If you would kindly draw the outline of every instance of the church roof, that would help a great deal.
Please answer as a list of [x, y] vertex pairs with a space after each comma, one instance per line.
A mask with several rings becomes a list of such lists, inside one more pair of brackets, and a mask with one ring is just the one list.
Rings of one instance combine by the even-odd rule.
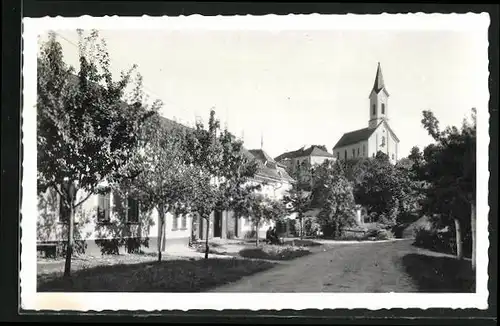
[[332, 157], [334, 156], [330, 153], [316, 146], [311, 146], [310, 148], [306, 149], [302, 148], [298, 150], [287, 152], [282, 154], [275, 158], [276, 161], [279, 161], [285, 159], [297, 158], [298, 157], [313, 156]]
[[396, 140], [398, 142], [400, 142], [398, 138], [387, 122], [388, 121], [383, 120], [374, 128], [369, 127], [357, 130], [350, 132], [344, 134], [333, 148], [333, 149], [342, 147], [354, 144], [363, 141], [368, 140], [375, 130], [383, 123]]
[[389, 96], [389, 94], [385, 86], [381, 66], [379, 61], [378, 65], [375, 79], [373, 87], [372, 92], [378, 93], [382, 90], [384, 90]]
[[344, 134], [333, 148], [337, 148], [342, 147], [360, 142], [361, 141], [367, 140], [376, 129], [377, 128], [372, 128], [366, 127], [368, 128], [365, 128], [346, 133]]

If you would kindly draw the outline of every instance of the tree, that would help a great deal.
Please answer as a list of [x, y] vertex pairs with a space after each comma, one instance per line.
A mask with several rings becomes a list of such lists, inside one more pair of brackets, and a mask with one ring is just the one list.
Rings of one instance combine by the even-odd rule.
[[352, 186], [345, 176], [341, 163], [337, 162], [330, 162], [328, 161], [322, 164], [320, 168], [323, 172], [318, 180], [315, 187], [323, 193], [322, 208], [318, 216], [318, 220], [324, 235], [336, 238], [340, 236], [346, 227], [354, 225], [355, 221], [354, 216], [355, 205]]
[[128, 167], [133, 171], [139, 171], [137, 177], [131, 180], [129, 187], [141, 200], [142, 204], [157, 210], [158, 214], [158, 261], [161, 261], [161, 256], [165, 246], [165, 218], [167, 213], [178, 215], [187, 214], [196, 180], [199, 176], [199, 170], [188, 163], [187, 138], [188, 129], [178, 124], [168, 125], [162, 117], [155, 115], [145, 126], [141, 133], [144, 144], [138, 150], [135, 158]]
[[439, 127], [439, 122], [431, 111], [423, 111], [422, 125], [436, 142], [428, 145], [421, 154], [418, 150], [411, 151], [415, 162], [414, 169], [419, 178], [428, 184], [423, 210], [429, 213], [438, 215], [440, 224], [454, 227], [456, 236], [457, 258], [463, 258], [462, 244], [463, 240], [463, 225], [469, 223], [471, 229], [472, 247], [472, 264], [475, 269], [475, 233], [476, 163], [476, 110], [472, 109], [471, 122], [465, 118], [460, 129], [454, 126], [441, 131]]
[[208, 258], [209, 246], [208, 241], [210, 222], [210, 216], [216, 209], [221, 210], [230, 208], [236, 205], [241, 195], [248, 191], [244, 186], [250, 178], [254, 176], [257, 170], [256, 162], [250, 160], [243, 154], [243, 143], [235, 138], [227, 129], [220, 131], [220, 122], [216, 119], [215, 111], [211, 110], [207, 130], [201, 121], [197, 121], [195, 130], [189, 134], [187, 142], [189, 157], [189, 163], [197, 167], [200, 177], [196, 179], [197, 186], [193, 188], [190, 205], [191, 209], [207, 222], [205, 245], [205, 258]]
[[[57, 41], [54, 33], [50, 33], [48, 41], [44, 43], [38, 56], [37, 83], [37, 131], [38, 189], [40, 194], [49, 188], [54, 189], [60, 196], [64, 205], [69, 212], [67, 249], [64, 276], [70, 276], [73, 247], [74, 217], [75, 209], [97, 191], [100, 184], [109, 177], [120, 178], [117, 172], [129, 160], [137, 143], [137, 135], [140, 127], [150, 114], [141, 103], [132, 98], [132, 105], [124, 103], [122, 99], [135, 67], [123, 73], [117, 82], [113, 81], [110, 69], [110, 62], [104, 39], [98, 44], [99, 35], [95, 30], [87, 37], [83, 37], [83, 33], [79, 30], [79, 70], [76, 75], [73, 68], [64, 63], [61, 45]], [[82, 200], [76, 203], [78, 192], [86, 194]]]
[[252, 192], [247, 196], [243, 202], [240, 202], [238, 209], [241, 214], [250, 218], [256, 230], [256, 245], [259, 246], [259, 230], [262, 223], [272, 221], [278, 221], [287, 212], [281, 201], [272, 199], [263, 195], [264, 194]]
[[300, 239], [303, 239], [304, 232], [303, 231], [303, 224], [304, 214], [310, 209], [311, 205], [311, 192], [303, 190], [298, 183], [294, 183], [291, 189], [288, 190], [286, 194], [283, 198], [283, 202], [288, 209], [288, 213], [295, 213], [300, 225], [299, 235], [300, 233]]

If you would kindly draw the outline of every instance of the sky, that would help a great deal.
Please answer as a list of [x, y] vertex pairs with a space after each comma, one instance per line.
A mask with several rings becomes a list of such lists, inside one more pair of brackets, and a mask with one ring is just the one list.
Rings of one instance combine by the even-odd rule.
[[[406, 157], [413, 146], [423, 147], [433, 141], [421, 125], [422, 110], [432, 110], [443, 126], [460, 124], [473, 107], [487, 113], [488, 98], [487, 85], [488, 64], [486, 31], [416, 30], [263, 30], [146, 30], [100, 30], [100, 36], [106, 40], [111, 60], [112, 70], [116, 75], [136, 64], [143, 77], [145, 90], [151, 98], [163, 100], [162, 115], [186, 124], [193, 124], [198, 116], [207, 121], [211, 107], [232, 133], [243, 139], [247, 149], [263, 148], [271, 157], [312, 144], [325, 145], [330, 152], [343, 133], [367, 127], [369, 116], [369, 95], [373, 85], [378, 62], [380, 62], [386, 87], [390, 95], [388, 106], [389, 123], [400, 140], [399, 152]], [[77, 49], [78, 37], [75, 30], [57, 30], [58, 39], [62, 45], [66, 62], [77, 68]]]

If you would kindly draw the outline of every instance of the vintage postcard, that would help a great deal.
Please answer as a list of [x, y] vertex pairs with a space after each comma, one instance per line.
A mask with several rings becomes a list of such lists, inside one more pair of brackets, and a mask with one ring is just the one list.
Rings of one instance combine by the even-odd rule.
[[29, 18], [23, 19], [22, 221], [20, 288], [22, 309], [60, 311], [233, 309], [268, 310], [295, 309], [488, 308], [488, 149], [489, 141], [488, 40], [489, 14], [413, 14], [347, 15], [228, 16]]

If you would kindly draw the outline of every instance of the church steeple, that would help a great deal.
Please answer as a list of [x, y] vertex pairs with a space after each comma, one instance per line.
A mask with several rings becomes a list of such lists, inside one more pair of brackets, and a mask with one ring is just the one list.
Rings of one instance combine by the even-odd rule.
[[376, 92], [377, 93], [381, 91], [383, 89], [385, 89], [385, 86], [382, 72], [380, 64], [380, 62], [378, 62], [378, 65], [375, 80], [374, 85], [372, 91]]
[[381, 66], [379, 61], [377, 68], [377, 70], [373, 87], [369, 97], [370, 100], [369, 127], [373, 128], [377, 126], [382, 120], [388, 120], [388, 109], [387, 105], [389, 94], [386, 89], [383, 77]]

